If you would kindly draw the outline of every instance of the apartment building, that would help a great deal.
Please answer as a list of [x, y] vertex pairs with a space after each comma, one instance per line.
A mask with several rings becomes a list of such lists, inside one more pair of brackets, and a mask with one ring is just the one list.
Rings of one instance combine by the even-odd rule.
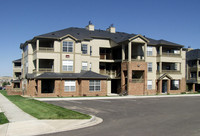
[[130, 34], [122, 32], [116, 32], [116, 28], [112, 25], [106, 30], [97, 30], [93, 24], [89, 23], [89, 25], [84, 28], [79, 28], [73, 27], [37, 36], [20, 45], [22, 52], [22, 72], [21, 79], [22, 89], [25, 94], [36, 97], [61, 96], [103, 96], [113, 94], [144, 95], [156, 94], [177, 93], [184, 92], [186, 87], [185, 70], [185, 62], [186, 50], [181, 45], [164, 40], [156, 40], [137, 34]]
[[192, 50], [188, 51], [186, 57], [187, 55], [187, 86], [189, 91], [200, 91], [200, 49], [194, 49], [196, 50]]

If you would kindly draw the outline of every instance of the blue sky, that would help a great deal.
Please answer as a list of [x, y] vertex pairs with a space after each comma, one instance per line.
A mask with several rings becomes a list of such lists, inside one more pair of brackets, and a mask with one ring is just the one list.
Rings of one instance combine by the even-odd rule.
[[21, 50], [19, 49], [19, 45], [27, 40], [31, 39], [35, 36], [69, 27], [85, 27], [90, 19], [97, 29], [106, 29], [112, 22], [118, 31], [130, 33], [141, 34], [154, 39], [163, 39], [184, 45], [186, 47], [190, 46], [193, 48], [199, 48], [200, 44], [199, 42], [200, 34], [200, 7], [199, 9], [200, 1], [198, 0], [122, 0], [68, 0], [0, 0], [0, 47], [1, 51], [0, 56], [1, 67], [0, 68], [0, 76], [12, 76], [12, 61], [21, 57]]

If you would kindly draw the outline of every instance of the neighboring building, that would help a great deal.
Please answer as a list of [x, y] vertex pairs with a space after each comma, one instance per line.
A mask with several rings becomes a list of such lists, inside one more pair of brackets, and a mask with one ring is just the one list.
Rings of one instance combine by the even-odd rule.
[[192, 50], [188, 52], [187, 53], [187, 86], [189, 91], [200, 91], [200, 49], [194, 49], [196, 50]]
[[79, 28], [73, 27], [37, 36], [21, 45], [20, 46], [23, 52], [22, 55], [22, 73], [21, 80], [23, 92], [28, 95], [37, 97], [56, 96], [90, 96], [116, 94], [142, 95], [166, 93], [177, 93], [184, 92], [186, 83], [185, 76], [185, 61], [186, 51], [184, 50], [182, 45], [163, 40], [156, 40], [140, 35], [124, 33], [125, 32], [116, 32], [115, 27], [111, 26], [105, 31], [103, 30], [95, 30], [94, 25], [90, 24], [85, 28]]
[[21, 88], [20, 81], [21, 73], [22, 69], [21, 68], [21, 59], [16, 59], [18, 60], [15, 60], [11, 63], [13, 63], [13, 79], [12, 84], [13, 88]]

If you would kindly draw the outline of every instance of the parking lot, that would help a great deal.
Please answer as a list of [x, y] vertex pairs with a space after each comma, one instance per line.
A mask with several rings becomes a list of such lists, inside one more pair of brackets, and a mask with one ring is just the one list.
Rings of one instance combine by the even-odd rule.
[[94, 115], [99, 117], [103, 119], [103, 123], [92, 127], [75, 130], [71, 131], [52, 134], [49, 136], [103, 136], [101, 135], [108, 136], [200, 136], [200, 117], [199, 119], [200, 111], [200, 107], [199, 105], [200, 101], [200, 97], [175, 97], [173, 98], [159, 98], [137, 99], [121, 99], [113, 100], [109, 99], [101, 100], [82, 100], [60, 101], [47, 101], [49, 103], [61, 106], [70, 109], [85, 113]]

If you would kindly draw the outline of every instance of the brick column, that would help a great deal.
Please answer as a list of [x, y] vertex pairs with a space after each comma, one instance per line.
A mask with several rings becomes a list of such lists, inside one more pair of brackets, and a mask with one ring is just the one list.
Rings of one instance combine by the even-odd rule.
[[193, 83], [193, 92], [195, 92], [195, 83]]
[[169, 82], [172, 80], [167, 80], [167, 93], [170, 93], [170, 87], [171, 83]]
[[39, 97], [41, 94], [41, 80], [38, 80], [37, 85], [38, 93]]

